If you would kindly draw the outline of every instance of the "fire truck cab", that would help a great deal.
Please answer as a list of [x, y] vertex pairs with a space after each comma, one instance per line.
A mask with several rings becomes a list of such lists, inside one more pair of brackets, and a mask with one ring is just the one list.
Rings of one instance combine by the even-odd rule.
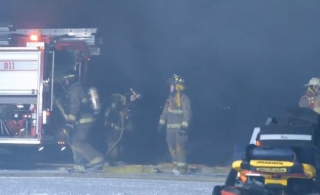
[[63, 133], [63, 129], [65, 122], [63, 116], [57, 108], [54, 101], [66, 92], [60, 82], [65, 71], [69, 69], [73, 69], [79, 72], [81, 82], [85, 85], [87, 81], [87, 75], [90, 56], [100, 54], [99, 44], [102, 43], [100, 39], [96, 38], [97, 29], [93, 28], [85, 29], [13, 29], [11, 25], [4, 27], [0, 27], [0, 131], [0, 147], [15, 146], [36, 146], [41, 150], [47, 145], [58, 145], [63, 151], [67, 142], [67, 138]]

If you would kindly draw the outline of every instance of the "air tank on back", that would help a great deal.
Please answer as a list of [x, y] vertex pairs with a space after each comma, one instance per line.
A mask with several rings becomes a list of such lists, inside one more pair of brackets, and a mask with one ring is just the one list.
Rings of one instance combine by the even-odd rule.
[[89, 94], [91, 102], [92, 108], [94, 112], [95, 115], [98, 115], [100, 112], [101, 108], [99, 98], [98, 92], [96, 88], [94, 87], [90, 87], [89, 90]]

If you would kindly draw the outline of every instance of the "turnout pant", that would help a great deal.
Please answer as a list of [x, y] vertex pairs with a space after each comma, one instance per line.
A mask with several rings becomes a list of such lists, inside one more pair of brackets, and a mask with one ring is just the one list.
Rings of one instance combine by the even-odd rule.
[[90, 131], [92, 127], [93, 123], [84, 123], [86, 124], [82, 124], [76, 125], [71, 135], [70, 139], [71, 143], [71, 147], [73, 154], [74, 163], [77, 165], [81, 165], [87, 163], [89, 163], [89, 165], [92, 165], [103, 162], [103, 155], [101, 154], [97, 151], [89, 144], [87, 140], [88, 134]]
[[166, 139], [171, 156], [173, 163], [177, 169], [181, 172], [185, 172], [187, 169], [187, 163], [186, 159], [185, 148], [188, 138], [187, 136], [181, 136], [179, 133], [179, 129], [167, 129], [166, 138]]

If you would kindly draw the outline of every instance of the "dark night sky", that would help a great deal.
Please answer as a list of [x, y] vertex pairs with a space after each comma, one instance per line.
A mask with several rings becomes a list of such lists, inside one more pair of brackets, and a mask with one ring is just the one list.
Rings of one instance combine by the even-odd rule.
[[[142, 104], [143, 131], [144, 135], [139, 141], [149, 145], [150, 139], [158, 139], [155, 134], [145, 132], [154, 132], [157, 125], [160, 109], [168, 93], [168, 87], [164, 81], [174, 73], [179, 74], [185, 77], [194, 112], [194, 120], [190, 151], [201, 150], [203, 155], [208, 154], [212, 156], [211, 162], [221, 163], [212, 153], [221, 151], [226, 152], [226, 156], [231, 155], [233, 142], [246, 142], [253, 127], [262, 124], [269, 115], [279, 115], [286, 106], [296, 106], [300, 97], [304, 92], [303, 84], [307, 83], [311, 77], [319, 76], [320, 28], [320, 0], [300, 1], [296, 0], [242, 1], [202, 0], [129, 0], [104, 0], [100, 1], [78, 0], [53, 1], [33, 0], [24, 1], [12, 0], [10, 4], [0, 7], [0, 16], [11, 18], [18, 28], [44, 28], [99, 27], [104, 40], [101, 57], [93, 60], [92, 70], [95, 80], [91, 78], [92, 84], [98, 86], [103, 96], [109, 95], [114, 92], [122, 91], [132, 86], [143, 92], [145, 98]], [[201, 155], [190, 154], [195, 159], [202, 159]], [[229, 136], [239, 132], [245, 132], [241, 135]]]

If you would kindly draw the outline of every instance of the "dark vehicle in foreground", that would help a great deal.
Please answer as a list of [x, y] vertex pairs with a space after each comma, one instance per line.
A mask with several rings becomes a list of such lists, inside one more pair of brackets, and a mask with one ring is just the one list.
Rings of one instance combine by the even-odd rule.
[[308, 108], [290, 108], [280, 117], [276, 117], [268, 118], [266, 124], [254, 130], [249, 145], [235, 145], [234, 159], [231, 169], [225, 181], [224, 185], [214, 187], [212, 195], [314, 195], [319, 194], [319, 178], [317, 175], [320, 165], [319, 166], [320, 124], [319, 115]]

